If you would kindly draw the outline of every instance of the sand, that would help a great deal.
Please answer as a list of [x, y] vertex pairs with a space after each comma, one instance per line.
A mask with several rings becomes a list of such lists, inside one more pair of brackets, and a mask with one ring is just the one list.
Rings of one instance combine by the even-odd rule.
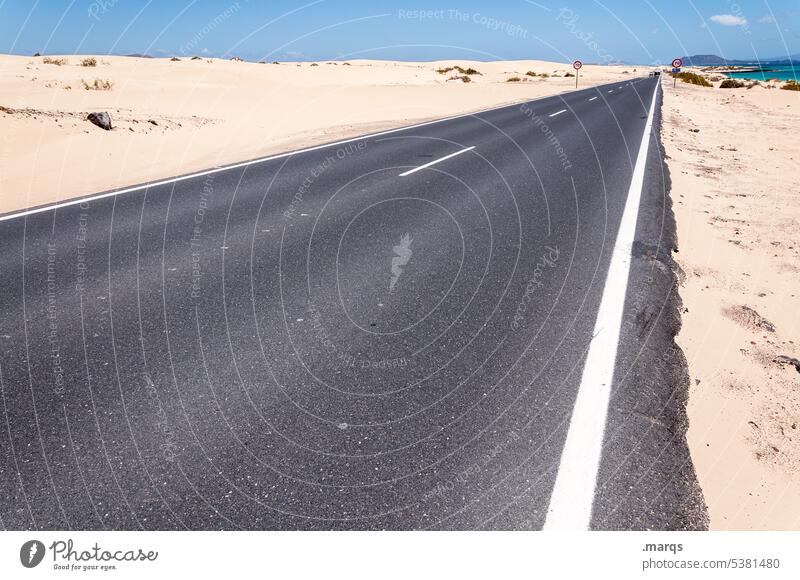
[[[575, 87], [568, 64], [537, 61], [491, 62], [450, 61], [419, 63], [375, 61], [264, 64], [201, 59], [177, 61], [123, 57], [96, 57], [96, 67], [80, 67], [81, 56], [70, 56], [64, 65], [44, 64], [41, 57], [0, 56], [0, 161], [0, 214], [374, 131], [558, 93]], [[797, 168], [800, 153], [796, 133], [800, 123], [800, 93], [759, 87], [727, 90], [695, 87], [665, 79], [663, 136], [671, 172], [680, 249], [676, 256], [686, 275], [680, 291], [684, 304], [683, 327], [677, 339], [687, 356], [692, 384], [688, 408], [690, 449], [711, 516], [712, 529], [799, 529], [800, 521], [800, 374], [792, 365], [773, 362], [779, 355], [800, 358], [800, 178]], [[634, 77], [634, 67], [586, 66], [582, 70], [581, 87]], [[84, 120], [89, 111], [108, 111], [115, 129], [106, 133]], [[468, 84], [435, 70], [456, 65], [481, 71]], [[85, 90], [82, 80], [93, 85], [96, 78], [114, 83], [110, 90]], [[563, 75], [547, 78], [525, 76], [526, 71]], [[517, 83], [505, 82], [512, 75], [525, 79]]]
[[[447, 61], [421, 63], [374, 61], [263, 64], [212, 59], [180, 60], [95, 56], [96, 67], [80, 66], [85, 56], [67, 56], [65, 65], [45, 64], [42, 57], [0, 56], [0, 106], [13, 111], [0, 113], [0, 213], [7, 212], [160, 179], [342, 138], [562, 92], [574, 88], [574, 79], [562, 76], [572, 68], [569, 64], [538, 61], [483, 62]], [[582, 71], [581, 87], [634, 77], [633, 67], [585, 65]], [[115, 128], [107, 133], [84, 120], [87, 112], [108, 111]], [[468, 84], [450, 77], [461, 76], [456, 70], [441, 75], [437, 69], [456, 65], [480, 71]], [[110, 90], [85, 90], [84, 81], [93, 87], [95, 79], [112, 82]], [[525, 76], [528, 71], [561, 75], [548, 78]], [[516, 75], [522, 82], [504, 82]]]
[[800, 358], [800, 146], [797, 135], [800, 124], [800, 93], [760, 87], [736, 89], [702, 88], [678, 82], [677, 89], [665, 78], [663, 137], [672, 179], [672, 199], [678, 227], [679, 252], [675, 256], [686, 275], [680, 291], [684, 306], [683, 327], [676, 340], [688, 358], [691, 383], [688, 410], [690, 424], [688, 440], [699, 481], [708, 505], [711, 529], [760, 530], [800, 530], [800, 374], [792, 365], [774, 362], [779, 355]]

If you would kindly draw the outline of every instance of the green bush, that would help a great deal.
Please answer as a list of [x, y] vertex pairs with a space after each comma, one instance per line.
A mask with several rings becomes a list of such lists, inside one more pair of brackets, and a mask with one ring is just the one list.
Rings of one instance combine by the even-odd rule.
[[724, 80], [720, 83], [719, 88], [727, 89], [730, 88], [740, 88], [744, 87], [744, 83], [734, 79], [729, 78]]
[[672, 74], [683, 82], [694, 85], [705, 87], [710, 87], [714, 86], [703, 77], [695, 73], [691, 72], [680, 72], [682, 73]]

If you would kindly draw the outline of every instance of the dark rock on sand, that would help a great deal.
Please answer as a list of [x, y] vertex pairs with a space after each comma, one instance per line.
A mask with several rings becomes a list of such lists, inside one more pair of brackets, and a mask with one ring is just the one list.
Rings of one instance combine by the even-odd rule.
[[88, 114], [87, 119], [89, 121], [95, 125], [105, 130], [112, 130], [111, 116], [106, 112], [93, 112]]
[[783, 355], [781, 355], [772, 360], [779, 364], [789, 364], [794, 366], [798, 373], [800, 373], [800, 361], [796, 358], [791, 357]]

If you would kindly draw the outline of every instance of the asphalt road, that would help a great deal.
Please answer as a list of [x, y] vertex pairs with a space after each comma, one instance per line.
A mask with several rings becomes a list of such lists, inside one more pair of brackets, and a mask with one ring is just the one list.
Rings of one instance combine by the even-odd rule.
[[[0, 265], [0, 527], [20, 529], [540, 529], [545, 523], [619, 227], [657, 79], [635, 79], [323, 147], [0, 220]], [[594, 486], [590, 526], [595, 529], [693, 529], [705, 526], [705, 511], [684, 440], [685, 364], [673, 341], [678, 322], [674, 234], [666, 171], [656, 129], [649, 148], [600, 461]]]

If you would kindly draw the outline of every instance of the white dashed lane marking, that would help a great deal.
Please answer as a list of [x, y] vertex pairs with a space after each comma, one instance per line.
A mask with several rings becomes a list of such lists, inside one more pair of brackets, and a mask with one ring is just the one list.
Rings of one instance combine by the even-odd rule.
[[467, 148], [453, 153], [410, 170], [400, 174], [399, 177], [404, 177], [431, 166], [439, 163], [443, 161], [461, 154], [471, 150], [475, 148], [475, 145]]

